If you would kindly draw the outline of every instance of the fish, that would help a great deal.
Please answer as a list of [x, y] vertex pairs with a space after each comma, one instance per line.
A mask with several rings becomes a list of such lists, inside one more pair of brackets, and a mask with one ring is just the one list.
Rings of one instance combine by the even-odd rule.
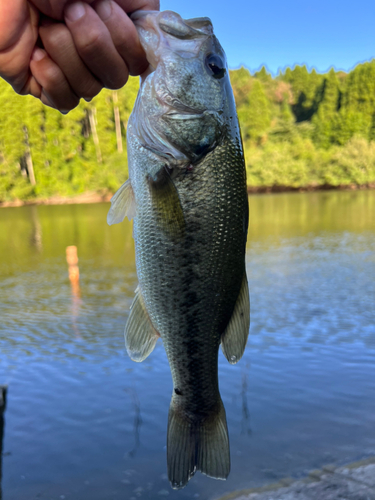
[[158, 339], [162, 339], [172, 374], [173, 390], [169, 411], [167, 435], [167, 466], [169, 480], [173, 489], [183, 488], [197, 470], [212, 478], [226, 479], [230, 471], [230, 453], [226, 415], [218, 385], [218, 355], [219, 345], [230, 364], [237, 364], [244, 352], [249, 332], [250, 312], [249, 292], [245, 264], [245, 252], [248, 224], [248, 204], [245, 163], [241, 136], [225, 53], [214, 33], [210, 19], [206, 17], [183, 20], [179, 14], [171, 11], [137, 11], [131, 15], [150, 66], [141, 77], [140, 89], [127, 126], [127, 143], [129, 178], [113, 197], [107, 219], [109, 224], [122, 222], [126, 214], [133, 222], [138, 284], [125, 329], [125, 343], [130, 359], [142, 362], [153, 350]]

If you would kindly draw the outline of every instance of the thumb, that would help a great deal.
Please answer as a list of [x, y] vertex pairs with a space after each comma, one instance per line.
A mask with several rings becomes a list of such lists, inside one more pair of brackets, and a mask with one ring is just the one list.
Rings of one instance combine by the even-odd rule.
[[39, 16], [37, 10], [26, 0], [0, 0], [0, 76], [10, 83], [16, 92], [29, 93], [25, 88], [30, 80], [29, 65], [31, 56], [37, 40], [38, 34], [38, 26]]

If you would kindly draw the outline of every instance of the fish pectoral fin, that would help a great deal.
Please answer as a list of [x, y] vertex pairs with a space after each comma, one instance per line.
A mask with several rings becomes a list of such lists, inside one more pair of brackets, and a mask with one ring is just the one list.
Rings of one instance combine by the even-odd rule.
[[129, 178], [118, 190], [112, 198], [111, 201], [111, 207], [108, 213], [107, 218], [107, 223], [110, 225], [122, 222], [126, 216], [131, 220], [135, 215], [135, 199], [134, 194], [130, 180]]
[[231, 364], [235, 364], [239, 361], [243, 354], [245, 349], [249, 332], [250, 320], [250, 307], [249, 292], [247, 278], [245, 273], [241, 287], [232, 316], [221, 339], [221, 345], [224, 355]]
[[153, 350], [157, 340], [160, 336], [159, 334], [152, 324], [147, 311], [140, 291], [137, 288], [136, 294], [131, 307], [129, 317], [125, 329], [125, 345], [130, 358], [134, 361], [139, 362], [143, 361]]
[[185, 226], [185, 220], [179, 196], [174, 183], [166, 167], [164, 167], [158, 171], [156, 175], [147, 177], [153, 206], [158, 223], [164, 232], [171, 238], [178, 238], [184, 236]]

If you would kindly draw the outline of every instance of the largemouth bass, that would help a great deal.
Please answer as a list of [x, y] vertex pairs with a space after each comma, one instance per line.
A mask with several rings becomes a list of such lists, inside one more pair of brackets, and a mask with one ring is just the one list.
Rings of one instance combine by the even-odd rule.
[[220, 343], [227, 360], [234, 365], [241, 357], [246, 345], [249, 328], [249, 295], [245, 267], [245, 251], [248, 223], [248, 207], [245, 166], [240, 131], [224, 52], [213, 32], [211, 21], [207, 17], [185, 20], [173, 12], [138, 11], [132, 16], [151, 67], [141, 78], [141, 86], [127, 129], [129, 179], [114, 196], [108, 218], [110, 224], [122, 221], [125, 215], [134, 216], [134, 234], [137, 272], [139, 283], [125, 330], [126, 349], [134, 361], [143, 361], [152, 351], [158, 338], [162, 337], [171, 370], [174, 386], [169, 413], [167, 437], [167, 459], [169, 480], [175, 489], [184, 487], [197, 470], [214, 478], [225, 479], [230, 471], [230, 456], [226, 417], [218, 386], [218, 351]]

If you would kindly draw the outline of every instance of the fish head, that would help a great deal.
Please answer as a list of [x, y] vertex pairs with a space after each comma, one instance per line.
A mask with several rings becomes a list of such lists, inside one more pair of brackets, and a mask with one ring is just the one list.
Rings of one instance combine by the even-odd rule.
[[[209, 18], [182, 19], [180, 15], [171, 11], [158, 12], [154, 11], [137, 11], [132, 16], [150, 66], [141, 79], [141, 85], [148, 88], [148, 92], [143, 93], [143, 106], [148, 109], [148, 120], [153, 123], [164, 147], [168, 143], [181, 155], [194, 163], [210, 150], [214, 148], [220, 139], [224, 122], [223, 117], [229, 82], [228, 68], [225, 54], [213, 31], [212, 23]], [[176, 158], [176, 151], [171, 152]]]

